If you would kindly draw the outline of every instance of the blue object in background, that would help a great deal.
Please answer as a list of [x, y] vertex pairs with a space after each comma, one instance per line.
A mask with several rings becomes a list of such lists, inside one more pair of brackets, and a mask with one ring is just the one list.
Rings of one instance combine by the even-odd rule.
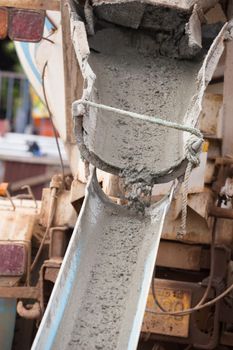
[[13, 341], [15, 324], [16, 316], [16, 299], [12, 299], [0, 298], [0, 349], [3, 350], [11, 350]]

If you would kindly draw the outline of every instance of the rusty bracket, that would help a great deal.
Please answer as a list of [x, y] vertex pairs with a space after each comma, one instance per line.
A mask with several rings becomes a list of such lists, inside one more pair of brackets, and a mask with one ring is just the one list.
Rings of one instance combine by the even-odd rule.
[[233, 209], [228, 209], [215, 206], [211, 206], [209, 210], [209, 216], [225, 219], [233, 219]]
[[40, 289], [37, 287], [0, 287], [0, 297], [3, 298], [10, 298], [30, 299], [34, 299], [39, 300], [40, 298]]

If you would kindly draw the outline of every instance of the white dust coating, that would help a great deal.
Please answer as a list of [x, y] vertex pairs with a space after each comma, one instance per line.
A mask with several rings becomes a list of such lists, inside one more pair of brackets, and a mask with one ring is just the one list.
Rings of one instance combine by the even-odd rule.
[[[69, 349], [91, 350], [98, 349], [119, 350], [126, 349], [141, 298], [146, 302], [147, 295], [155, 261], [154, 250], [157, 250], [161, 232], [161, 223], [169, 198], [165, 200], [143, 217], [134, 212], [110, 202], [100, 189], [96, 179], [90, 185], [80, 221], [75, 233], [75, 237], [69, 250], [69, 254], [61, 276], [56, 286], [57, 296], [51, 305], [51, 311], [59, 306], [59, 300], [66, 299], [66, 305], [58, 331], [53, 329], [53, 319], [48, 318], [47, 327], [56, 332], [56, 336], [52, 349], [60, 350]], [[65, 289], [69, 274], [75, 272], [69, 296], [63, 296], [59, 299], [59, 294]], [[78, 255], [78, 266], [71, 262]], [[139, 324], [138, 332], [135, 336], [139, 335], [141, 323]], [[140, 316], [142, 321], [144, 306]], [[146, 284], [146, 292], [142, 288]], [[148, 259], [152, 255], [153, 259]]]
[[[138, 32], [115, 28], [100, 30], [89, 42], [91, 52], [89, 63], [97, 78], [95, 86], [96, 94], [93, 99], [106, 105], [182, 123], [190, 102], [195, 92], [196, 78], [201, 65], [200, 61], [181, 61], [171, 58], [163, 57], [158, 54], [158, 47], [155, 40]], [[183, 157], [183, 134], [179, 131], [155, 125], [151, 123], [136, 120], [93, 108], [89, 108], [88, 117], [84, 118], [84, 127], [86, 134], [85, 141], [88, 149], [96, 154], [101, 160], [120, 169], [125, 169], [129, 168], [135, 173], [139, 173], [141, 178], [147, 179], [158, 170], [169, 167]]]

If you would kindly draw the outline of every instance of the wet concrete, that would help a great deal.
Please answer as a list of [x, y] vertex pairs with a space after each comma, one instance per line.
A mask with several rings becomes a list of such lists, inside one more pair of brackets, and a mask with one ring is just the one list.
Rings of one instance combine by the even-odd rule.
[[98, 349], [119, 350], [136, 348], [153, 270], [162, 228], [162, 224], [169, 199], [167, 198], [147, 211], [144, 217], [135, 212], [112, 203], [103, 193], [94, 177], [89, 185], [87, 194], [77, 226], [75, 230], [56, 284], [55, 291], [51, 298], [51, 303], [48, 308], [45, 320], [39, 332], [43, 332], [43, 337], [38, 336], [33, 349], [45, 349], [43, 341], [47, 341], [46, 348], [59, 350], [70, 349], [90, 350]]
[[[203, 95], [217, 64], [222, 46], [215, 43], [205, 57], [204, 50], [195, 55], [195, 46], [201, 47], [201, 27], [197, 12], [186, 12], [148, 5], [137, 1], [132, 1], [127, 4], [122, 2], [118, 3], [116, 11], [118, 17], [113, 17], [115, 5], [103, 5], [94, 7], [95, 34], [88, 37], [90, 52], [89, 57], [80, 55], [82, 43], [78, 44], [78, 32], [75, 44], [78, 59], [85, 83], [82, 99], [91, 101], [125, 110], [191, 126], [195, 126], [201, 113]], [[77, 120], [77, 139], [81, 154], [90, 163], [100, 169], [125, 178], [126, 183], [143, 183], [150, 186], [155, 183], [167, 182], [180, 176], [184, 173], [187, 162], [185, 158], [185, 146], [190, 134], [125, 116], [121, 116], [117, 113], [103, 111], [102, 109], [90, 107], [83, 108], [79, 105], [74, 115], [82, 117]], [[125, 6], [136, 6], [135, 13], [131, 10], [129, 18], [125, 15], [126, 11]], [[178, 50], [188, 53], [189, 59], [182, 60]], [[223, 40], [221, 34], [217, 41]], [[124, 10], [119, 11], [122, 5]]]
[[[117, 28], [109, 28], [98, 31], [94, 37], [88, 41], [92, 50], [89, 60], [90, 65], [97, 77], [95, 86], [96, 90], [93, 99], [110, 106], [149, 115], [176, 122], [182, 123], [196, 88], [196, 77], [201, 65], [201, 61], [180, 61], [172, 58], [161, 56], [158, 52], [159, 47], [156, 42], [149, 36], [136, 31]], [[107, 163], [124, 170], [124, 176], [134, 178], [138, 181], [143, 180], [150, 183], [154, 173], [170, 166], [183, 157], [183, 136], [182, 132], [153, 124], [136, 120], [126, 117], [121, 117], [117, 114], [89, 108], [88, 116], [84, 118], [85, 140], [87, 146], [90, 151], [96, 154]]]

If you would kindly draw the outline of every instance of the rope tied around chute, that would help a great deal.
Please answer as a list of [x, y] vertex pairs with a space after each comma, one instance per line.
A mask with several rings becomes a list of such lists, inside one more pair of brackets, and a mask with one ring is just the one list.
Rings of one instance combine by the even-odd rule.
[[[185, 158], [189, 161], [185, 172], [183, 184], [182, 199], [182, 210], [180, 230], [177, 234], [177, 239], [183, 239], [186, 233], [187, 210], [188, 192], [188, 186], [191, 173], [192, 169], [196, 167], [200, 164], [200, 155], [203, 141], [203, 136], [199, 129], [188, 125], [186, 125], [155, 117], [124, 110], [87, 100], [78, 100], [73, 103], [73, 116], [77, 117], [85, 115], [86, 111], [86, 106], [88, 106], [103, 110], [110, 112], [116, 113], [123, 116], [126, 116], [140, 120], [151, 122], [151, 123], [186, 132], [189, 132], [191, 135], [185, 146]], [[169, 169], [173, 169], [173, 166]]]
[[186, 169], [183, 183], [182, 200], [182, 210], [181, 219], [180, 230], [177, 234], [177, 239], [183, 239], [186, 233], [187, 212], [188, 196], [188, 188], [190, 176], [193, 168], [197, 167], [200, 163], [200, 156], [203, 140], [204, 142], [203, 138], [198, 138], [194, 135], [191, 135], [191, 136], [187, 143], [185, 147], [185, 155], [188, 161], [188, 164]]

